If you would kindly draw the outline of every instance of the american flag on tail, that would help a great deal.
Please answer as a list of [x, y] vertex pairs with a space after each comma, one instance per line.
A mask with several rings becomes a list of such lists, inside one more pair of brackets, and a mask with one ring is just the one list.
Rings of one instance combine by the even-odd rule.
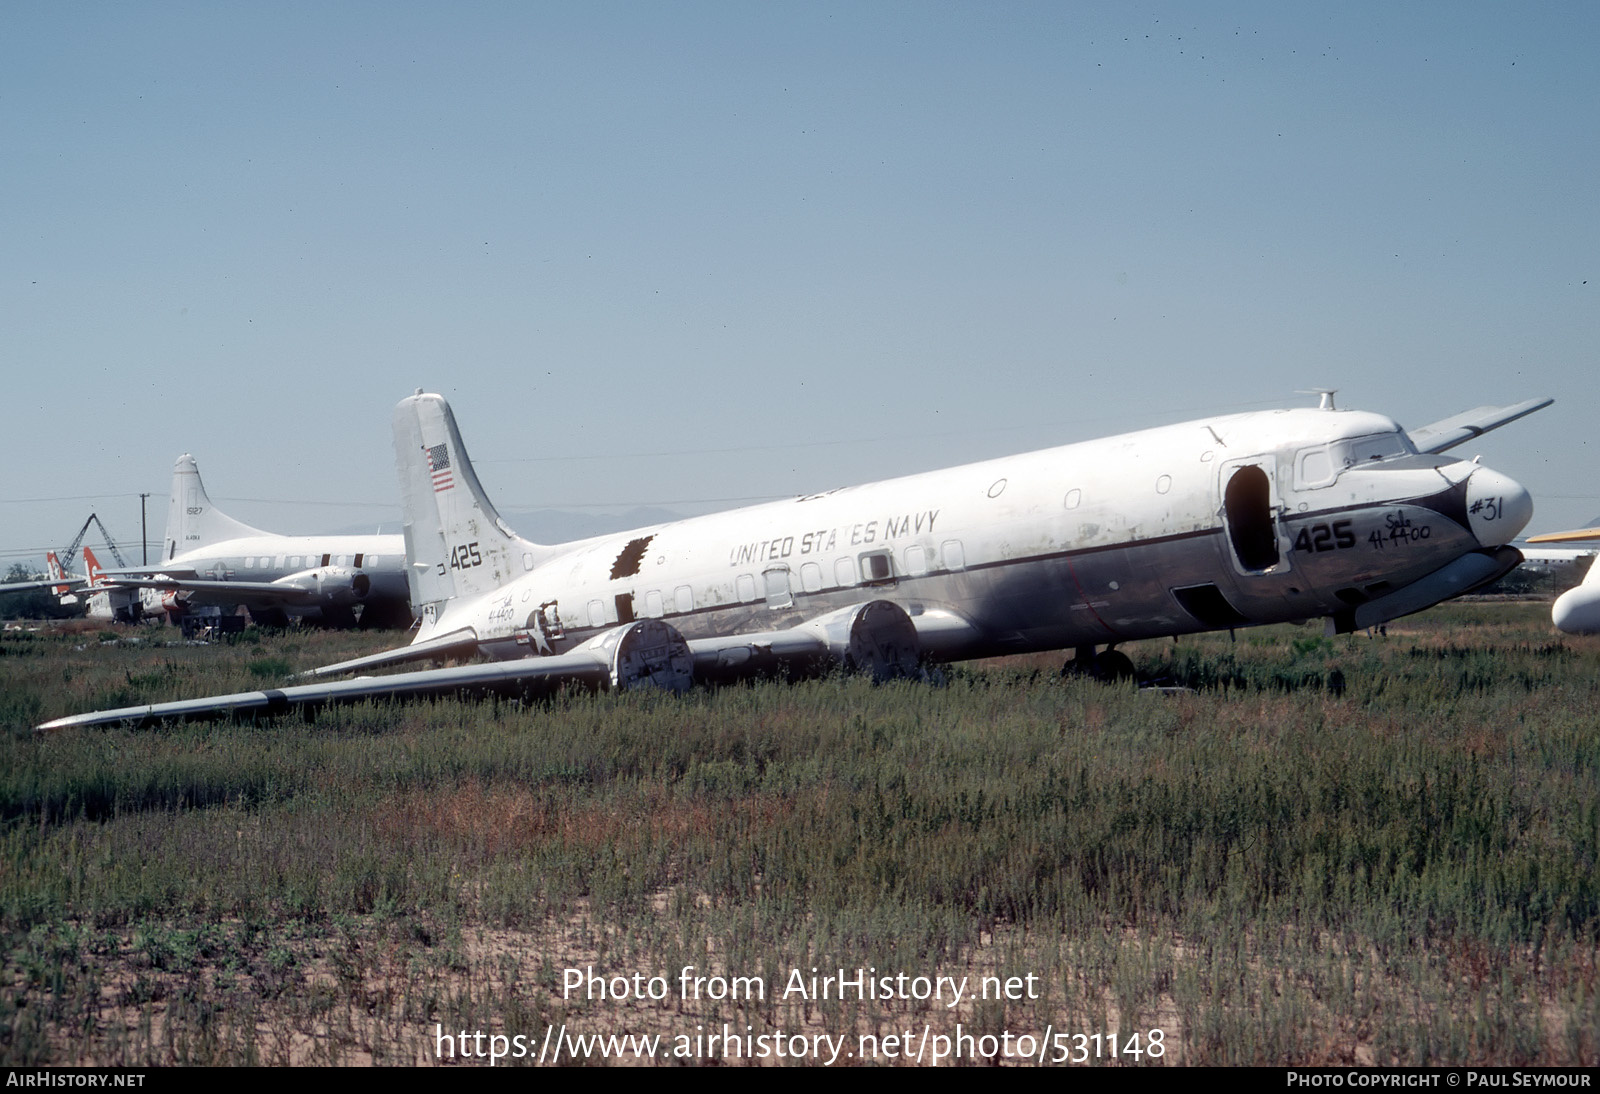
[[450, 463], [446, 444], [441, 444], [436, 446], [425, 448], [430, 469], [433, 486], [436, 493], [449, 489], [453, 486], [453, 475], [450, 469]]

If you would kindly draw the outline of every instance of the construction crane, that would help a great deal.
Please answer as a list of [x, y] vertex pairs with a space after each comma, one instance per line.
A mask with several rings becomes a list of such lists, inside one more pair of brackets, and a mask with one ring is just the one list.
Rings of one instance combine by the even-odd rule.
[[64, 569], [70, 569], [75, 557], [76, 553], [91, 525], [98, 526], [106, 546], [114, 559], [118, 568], [124, 568], [125, 564], [111, 536], [95, 513], [91, 513], [70, 545], [59, 558]]

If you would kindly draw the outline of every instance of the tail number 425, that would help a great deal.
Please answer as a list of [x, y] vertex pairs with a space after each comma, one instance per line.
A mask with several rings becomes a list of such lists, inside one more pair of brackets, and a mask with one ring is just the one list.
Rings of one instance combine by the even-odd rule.
[[[482, 559], [477, 540], [470, 543], [455, 546], [449, 555], [448, 570], [462, 570], [482, 565]], [[446, 573], [446, 563], [442, 562], [438, 564], [439, 575], [443, 577]]]

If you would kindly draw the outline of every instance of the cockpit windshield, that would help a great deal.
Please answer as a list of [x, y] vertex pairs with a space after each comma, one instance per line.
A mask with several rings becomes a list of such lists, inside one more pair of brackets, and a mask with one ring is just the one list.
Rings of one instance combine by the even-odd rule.
[[1403, 431], [1397, 430], [1335, 441], [1328, 444], [1302, 450], [1297, 454], [1295, 468], [1295, 485], [1297, 489], [1315, 489], [1333, 484], [1342, 473], [1351, 467], [1413, 454], [1416, 450]]

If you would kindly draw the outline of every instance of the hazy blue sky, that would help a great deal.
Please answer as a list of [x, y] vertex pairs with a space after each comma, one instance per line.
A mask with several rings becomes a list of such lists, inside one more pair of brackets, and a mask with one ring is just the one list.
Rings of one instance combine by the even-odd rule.
[[488, 490], [502, 508], [720, 502], [792, 494], [1221, 412], [1311, 402], [1296, 389], [1338, 387], [1340, 404], [1385, 412], [1414, 427], [1476, 405], [1554, 394], [1557, 406], [1469, 448], [1534, 491], [1536, 531], [1572, 526], [1600, 513], [1594, 406], [1600, 326], [1600, 8], [1593, 4], [783, 4], [17, 3], [6, 5], [0, 51], [0, 320], [10, 454], [0, 489], [0, 563], [64, 544], [93, 509], [131, 544], [144, 490], [158, 539], [173, 459], [193, 451], [212, 495], [237, 517], [281, 532], [344, 528], [398, 516], [389, 420], [393, 403], [419, 386], [448, 395]]

